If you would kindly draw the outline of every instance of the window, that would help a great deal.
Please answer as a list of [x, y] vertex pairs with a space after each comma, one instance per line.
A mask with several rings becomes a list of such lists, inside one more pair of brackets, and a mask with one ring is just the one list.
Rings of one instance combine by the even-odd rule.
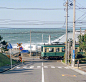
[[63, 52], [65, 52], [65, 48], [63, 46], [62, 51]]
[[41, 51], [43, 52], [43, 47], [41, 47]]
[[45, 52], [47, 52], [47, 48], [45, 48]]
[[54, 48], [49, 48], [49, 52], [54, 52]]
[[59, 52], [61, 50], [58, 48], [57, 47], [56, 52]]

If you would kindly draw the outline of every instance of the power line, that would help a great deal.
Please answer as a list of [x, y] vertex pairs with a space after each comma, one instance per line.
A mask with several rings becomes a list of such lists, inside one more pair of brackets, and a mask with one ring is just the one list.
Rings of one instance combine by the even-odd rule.
[[86, 14], [86, 11], [83, 15], [78, 18], [75, 22], [79, 20], [81, 18]]
[[[66, 8], [15, 8], [9, 7], [11, 8], [7, 7], [0, 7], [0, 9], [4, 9], [17, 10], [64, 10]], [[78, 9], [86, 9], [86, 8], [75, 8]], [[74, 8], [69, 8], [72, 9]]]
[[85, 6], [83, 6], [79, 3], [76, 1], [77, 3], [78, 4], [82, 6], [83, 7]]
[[0, 9], [6, 9], [19, 10], [64, 10], [64, 8], [14, 8], [4, 7], [0, 7]]

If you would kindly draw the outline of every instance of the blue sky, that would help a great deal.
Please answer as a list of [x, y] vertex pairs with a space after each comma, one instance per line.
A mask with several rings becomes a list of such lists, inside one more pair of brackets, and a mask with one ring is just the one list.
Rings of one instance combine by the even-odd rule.
[[[60, 28], [64, 27], [65, 29], [65, 24], [64, 26], [65, 21], [66, 11], [64, 10], [65, 8], [64, 4], [66, 3], [66, 0], [0, 0], [0, 27], [4, 27], [19, 28]], [[76, 20], [80, 17], [82, 17], [78, 20], [82, 20], [82, 18], [84, 22], [86, 19], [86, 13], [83, 17], [82, 15], [86, 12], [86, 9], [77, 9], [76, 12]], [[31, 10], [25, 9], [27, 10], [22, 9], [20, 10], [16, 10], [16, 8], [46, 8], [44, 9], [49, 8], [49, 9], [54, 8], [63, 8], [59, 10]], [[76, 8], [79, 8], [77, 7], [82, 8], [80, 7], [86, 8], [86, 1], [84, 0], [76, 0]], [[73, 21], [73, 9], [70, 9], [70, 8], [74, 8], [72, 7], [73, 6], [69, 7], [69, 15], [68, 20], [69, 18], [69, 22], [71, 22]], [[76, 27], [82, 26], [80, 27], [85, 27], [86, 22], [84, 25], [84, 23], [82, 24], [76, 24]], [[49, 25], [53, 22], [49, 22], [52, 21], [59, 23], [57, 22], [61, 22], [61, 24], [57, 24]], [[44, 23], [42, 24], [44, 25], [30, 25], [30, 24], [34, 24], [32, 23], [37, 24]], [[73, 0], [69, 0], [69, 4], [73, 2]], [[72, 23], [70, 23], [69, 23], [69, 27], [72, 27]], [[44, 24], [45, 21], [46, 24], [46, 21], [49, 23], [48, 25]], [[15, 8], [13, 9], [6, 9], [7, 8]], [[26, 25], [28, 22], [29, 20], [29, 24], [28, 25]], [[21, 25], [16, 25], [16, 23], [20, 24]], [[4, 9], [1, 7], [7, 7]], [[24, 22], [19, 21], [21, 20]], [[18, 21], [15, 21], [16, 20]], [[11, 25], [12, 24], [14, 25]]]

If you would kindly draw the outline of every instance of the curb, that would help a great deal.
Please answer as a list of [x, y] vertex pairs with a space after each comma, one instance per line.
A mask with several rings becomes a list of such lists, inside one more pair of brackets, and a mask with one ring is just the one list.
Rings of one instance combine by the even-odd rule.
[[15, 68], [15, 67], [19, 65], [21, 63], [19, 63], [14, 65], [13, 64], [12, 69], [11, 68], [11, 66], [10, 66], [6, 69], [2, 69], [2, 71], [0, 71], [0, 73], [7, 72], [5, 71], [11, 70]]
[[67, 66], [71, 69], [83, 75], [86, 75], [86, 72], [85, 72], [74, 67], [69, 66], [62, 62], [61, 63]]
[[2, 73], [11, 69], [12, 68], [8, 68], [2, 71], [0, 71], [0, 73]]

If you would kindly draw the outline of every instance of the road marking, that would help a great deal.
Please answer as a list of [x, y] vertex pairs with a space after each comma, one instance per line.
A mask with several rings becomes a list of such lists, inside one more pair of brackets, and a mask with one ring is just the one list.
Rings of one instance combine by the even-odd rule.
[[[63, 69], [61, 68], [69, 69], [69, 67], [62, 67], [58, 66], [60, 67], [56, 66], [52, 66], [50, 67], [54, 69], [55, 68]], [[45, 68], [49, 68], [49, 66], [43, 66], [43, 62], [42, 64], [42, 67]], [[28, 67], [31, 69], [35, 67], [33, 66]], [[38, 70], [39, 68], [40, 70], [41, 66], [37, 66]], [[27, 68], [27, 66], [22, 67], [25, 68]], [[21, 67], [15, 67], [19, 69]]]
[[21, 67], [15, 67], [19, 69]]
[[61, 68], [63, 67], [59, 67], [57, 68]]
[[62, 76], [66, 76], [64, 75], [62, 74]]
[[41, 68], [41, 66], [37, 66], [37, 68]]
[[27, 68], [25, 65], [23, 68]]
[[34, 66], [30, 66], [30, 68], [34, 68]]
[[48, 66], [44, 66], [44, 68], [48, 68]]
[[62, 74], [62, 76], [73, 77], [78, 77], [76, 75], [72, 75], [66, 74]]
[[42, 82], [44, 82], [44, 72], [43, 65], [43, 61], [42, 63]]
[[76, 77], [76, 75], [72, 75], [75, 77]]
[[51, 66], [51, 68], [56, 68], [53, 66]]
[[69, 67], [64, 67], [65, 69], [69, 69]]

